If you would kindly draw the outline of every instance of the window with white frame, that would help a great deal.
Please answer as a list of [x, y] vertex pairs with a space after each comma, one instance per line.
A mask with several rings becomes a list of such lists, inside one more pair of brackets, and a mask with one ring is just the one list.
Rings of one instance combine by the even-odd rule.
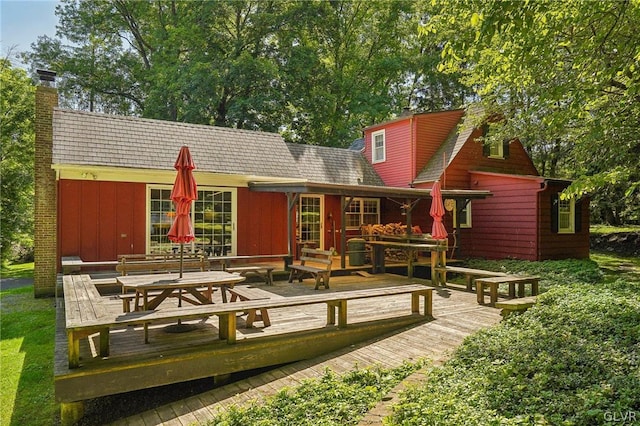
[[385, 130], [381, 130], [372, 133], [372, 163], [384, 162], [386, 159], [385, 134]]
[[[223, 188], [198, 188], [198, 199], [194, 201], [190, 211], [195, 240], [185, 245], [185, 251], [195, 253], [205, 253], [210, 256], [234, 254], [235, 240], [235, 189]], [[148, 186], [148, 235], [147, 244], [149, 253], [165, 253], [176, 252], [179, 245], [170, 241], [167, 236], [176, 214], [174, 205], [170, 198], [172, 186]]]
[[574, 197], [569, 199], [558, 199], [558, 233], [575, 233], [575, 201]]
[[458, 228], [471, 228], [472, 224], [471, 217], [472, 219], [471, 210], [471, 200], [458, 200], [457, 202], [456, 209], [454, 209], [454, 227]]
[[361, 225], [372, 224], [376, 224], [380, 222], [380, 203], [379, 199], [359, 198], [354, 198], [345, 214], [346, 220], [346, 229], [359, 229]]

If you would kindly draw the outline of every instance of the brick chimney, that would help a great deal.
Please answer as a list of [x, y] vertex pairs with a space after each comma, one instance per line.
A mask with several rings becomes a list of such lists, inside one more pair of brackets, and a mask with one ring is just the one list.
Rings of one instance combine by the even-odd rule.
[[55, 173], [52, 169], [53, 115], [53, 108], [58, 105], [58, 95], [55, 85], [56, 72], [37, 70], [40, 80], [40, 85], [36, 88], [35, 101], [35, 153], [34, 166], [35, 174], [34, 179], [35, 191], [34, 214], [34, 256], [35, 260], [34, 277], [34, 291], [35, 297], [55, 296], [57, 269], [57, 185]]

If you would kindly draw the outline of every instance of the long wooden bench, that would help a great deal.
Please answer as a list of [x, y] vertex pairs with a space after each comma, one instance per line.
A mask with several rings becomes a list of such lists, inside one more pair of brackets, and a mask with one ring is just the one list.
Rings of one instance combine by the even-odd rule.
[[225, 270], [231, 273], [237, 273], [240, 275], [245, 277], [249, 274], [257, 275], [264, 280], [267, 285], [272, 286], [273, 284], [273, 271], [276, 267], [265, 265], [246, 265], [244, 266], [240, 266], [226, 267]]
[[65, 309], [65, 318], [68, 341], [69, 363], [69, 368], [79, 367], [79, 340], [95, 333], [100, 332], [100, 354], [103, 358], [109, 355], [109, 324], [111, 320], [100, 294], [88, 274], [63, 276], [63, 285]]
[[332, 252], [328, 251], [308, 248], [302, 248], [300, 260], [302, 263], [289, 265], [290, 270], [289, 283], [297, 278], [301, 283], [305, 275], [311, 275], [315, 280], [315, 289], [318, 291], [321, 279], [325, 289], [329, 289], [329, 281], [332, 263]]
[[507, 274], [502, 272], [489, 271], [471, 268], [452, 266], [438, 266], [434, 268], [435, 272], [442, 273], [444, 274], [444, 284], [446, 284], [446, 273], [456, 273], [465, 275], [466, 281], [466, 289], [469, 291], [473, 291], [474, 277], [492, 277], [507, 276]]
[[[142, 273], [165, 272], [178, 271], [180, 268], [181, 261], [179, 256], [169, 255], [149, 255], [145, 258], [140, 258], [138, 254], [134, 256], [121, 256], [119, 263], [116, 267], [116, 271], [120, 272], [123, 276], [135, 272]], [[206, 256], [201, 256], [193, 257], [189, 256], [182, 259], [182, 266], [183, 270], [196, 270], [205, 271], [210, 270], [210, 263]]]
[[[227, 290], [231, 294], [230, 302], [254, 300], [262, 300], [274, 298], [279, 298], [283, 297], [251, 286], [242, 285], [244, 286], [235, 286]], [[267, 307], [259, 309], [253, 309], [246, 311], [247, 316], [246, 323], [246, 328], [252, 328], [254, 321], [262, 321], [265, 328], [271, 325]]]
[[515, 291], [515, 285], [518, 284], [518, 297], [524, 297], [525, 293], [525, 284], [530, 284], [531, 288], [531, 295], [535, 297], [538, 293], [539, 276], [501, 276], [499, 277], [480, 278], [476, 279], [476, 284], [477, 300], [479, 304], [484, 304], [484, 293], [485, 287], [489, 287], [490, 293], [490, 302], [491, 306], [495, 306], [498, 296], [498, 288], [500, 284], [509, 284], [509, 297], [513, 298], [516, 296]]
[[513, 299], [497, 302], [495, 303], [495, 307], [501, 309], [501, 316], [505, 318], [514, 313], [520, 313], [524, 312], [531, 307], [537, 303], [537, 296], [531, 296], [527, 297]]
[[234, 266], [243, 266], [249, 263], [253, 263], [266, 261], [274, 259], [282, 259], [285, 263], [283, 266], [286, 266], [286, 260], [290, 257], [288, 254], [272, 254], [268, 255], [239, 255], [217, 256], [208, 257], [211, 264], [219, 263], [221, 269], [225, 269]]
[[230, 344], [236, 343], [236, 315], [244, 311], [290, 307], [325, 303], [327, 307], [327, 324], [343, 328], [347, 326], [347, 301], [366, 298], [390, 296], [405, 294], [411, 294], [411, 314], [420, 314], [420, 297], [425, 301], [423, 315], [432, 318], [432, 288], [417, 284], [410, 285], [309, 295], [256, 300], [238, 301], [231, 303], [209, 304], [176, 308], [165, 308], [152, 311], [138, 311], [114, 315], [86, 317], [66, 323], [69, 337], [69, 368], [79, 367], [79, 339], [93, 333], [97, 330], [101, 332], [100, 337], [101, 355], [103, 347], [108, 352], [108, 330], [112, 328], [141, 324], [145, 325], [145, 342], [148, 342], [148, 324], [161, 321], [200, 319], [204, 317], [215, 315], [219, 317], [219, 338]]

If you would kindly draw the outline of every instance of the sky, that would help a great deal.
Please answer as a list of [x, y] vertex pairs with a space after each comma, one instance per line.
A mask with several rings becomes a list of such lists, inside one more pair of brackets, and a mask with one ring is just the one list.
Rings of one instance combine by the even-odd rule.
[[[56, 25], [59, 21], [55, 15], [55, 6], [60, 2], [56, 0], [0, 0], [0, 53], [2, 58], [6, 57], [11, 47], [15, 46], [13, 53], [29, 50], [32, 43], [37, 41], [38, 36], [46, 35], [50, 37], [55, 37]], [[19, 65], [14, 62], [14, 65]]]

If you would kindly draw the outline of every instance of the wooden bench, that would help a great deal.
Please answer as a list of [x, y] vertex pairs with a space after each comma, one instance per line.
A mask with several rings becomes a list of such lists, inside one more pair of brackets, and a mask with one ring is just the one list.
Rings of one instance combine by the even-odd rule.
[[444, 273], [444, 284], [446, 284], [446, 273], [455, 273], [464, 274], [466, 279], [466, 289], [469, 291], [473, 291], [474, 277], [494, 277], [507, 276], [507, 274], [502, 272], [497, 272], [463, 267], [449, 266], [438, 266], [434, 268], [435, 272]]
[[63, 274], [68, 274], [81, 272], [83, 268], [84, 269], [93, 269], [103, 267], [114, 267], [119, 263], [115, 260], [109, 261], [84, 261], [78, 256], [62, 256], [61, 259], [61, 265]]
[[[136, 293], [123, 293], [116, 296], [122, 301], [123, 307], [123, 312], [131, 312], [131, 302], [136, 299]], [[151, 298], [160, 295], [163, 291], [150, 291], [146, 294]], [[180, 297], [176, 294], [172, 294], [168, 297]], [[218, 290], [217, 288], [212, 288], [211, 291], [214, 292]], [[185, 300], [184, 298], [181, 300]]]
[[520, 313], [524, 312], [531, 307], [537, 303], [537, 296], [530, 296], [528, 297], [518, 298], [504, 301], [496, 302], [495, 307], [501, 309], [501, 317], [506, 318], [513, 313]]
[[138, 311], [121, 314], [87, 317], [67, 323], [69, 338], [69, 368], [79, 367], [78, 340], [83, 336], [87, 336], [97, 330], [101, 331], [100, 338], [101, 354], [108, 353], [108, 329], [130, 325], [144, 324], [144, 340], [148, 342], [148, 325], [153, 322], [198, 319], [215, 315], [219, 317], [219, 338], [230, 344], [236, 343], [236, 315], [245, 311], [291, 307], [325, 303], [327, 307], [327, 325], [342, 328], [347, 327], [347, 301], [366, 298], [390, 296], [405, 294], [411, 294], [411, 314], [420, 314], [420, 297], [424, 300], [423, 316], [432, 318], [432, 289], [419, 284], [318, 294], [300, 296], [241, 301], [231, 303], [209, 304], [176, 308], [159, 309], [154, 311]]
[[[254, 300], [261, 300], [275, 298], [281, 298], [281, 296], [250, 286], [235, 286], [232, 288], [228, 289], [231, 296], [230, 302]], [[262, 321], [264, 326], [267, 327], [271, 325], [267, 307], [259, 309], [253, 309], [246, 311], [247, 314], [246, 327], [250, 329], [255, 321]]]
[[[164, 272], [175, 272], [179, 270], [181, 261], [179, 256], [169, 255], [147, 255], [143, 258], [139, 257], [145, 255], [135, 255], [131, 256], [122, 256], [115, 270], [119, 272], [124, 276], [134, 272], [143, 273]], [[182, 266], [183, 270], [195, 270], [206, 271], [210, 270], [210, 264], [206, 256], [200, 256], [196, 257], [185, 257], [182, 261]]]
[[226, 267], [225, 270], [231, 273], [237, 273], [242, 276], [246, 277], [248, 273], [249, 274], [253, 274], [258, 276], [264, 280], [267, 285], [272, 286], [273, 284], [273, 270], [276, 268], [272, 266], [244, 265], [246, 266], [240, 266]]
[[97, 332], [100, 332], [100, 354], [103, 358], [109, 355], [109, 324], [110, 318], [101, 296], [93, 283], [89, 275], [84, 274], [80, 275], [63, 275], [63, 285], [65, 309], [65, 318], [68, 341], [69, 363], [69, 368], [75, 368], [79, 366], [79, 340]]
[[276, 254], [274, 255], [243, 255], [215, 256], [209, 257], [209, 261], [213, 264], [214, 263], [218, 263], [221, 269], [225, 269], [239, 263], [241, 264], [237, 266], [243, 266], [243, 264], [254, 262], [259, 262], [266, 261], [274, 259], [281, 259], [286, 263], [282, 266], [286, 266], [287, 259], [291, 257], [287, 254]]
[[290, 274], [288, 282], [290, 283], [297, 278], [301, 283], [305, 275], [310, 275], [315, 278], [315, 289], [318, 290], [320, 285], [320, 279], [325, 289], [329, 289], [329, 281], [332, 263], [332, 252], [330, 251], [306, 248], [302, 248], [301, 252], [302, 254], [300, 258], [301, 264], [289, 265], [290, 270]]
[[525, 293], [525, 284], [531, 284], [531, 295], [535, 297], [538, 293], [538, 287], [539, 277], [535, 276], [501, 276], [499, 277], [479, 278], [475, 280], [476, 284], [477, 300], [479, 304], [484, 304], [484, 291], [485, 287], [489, 287], [490, 291], [490, 303], [493, 307], [497, 301], [498, 295], [498, 288], [500, 284], [509, 284], [509, 298], [515, 298], [515, 285], [518, 284], [518, 297], [524, 297]]

